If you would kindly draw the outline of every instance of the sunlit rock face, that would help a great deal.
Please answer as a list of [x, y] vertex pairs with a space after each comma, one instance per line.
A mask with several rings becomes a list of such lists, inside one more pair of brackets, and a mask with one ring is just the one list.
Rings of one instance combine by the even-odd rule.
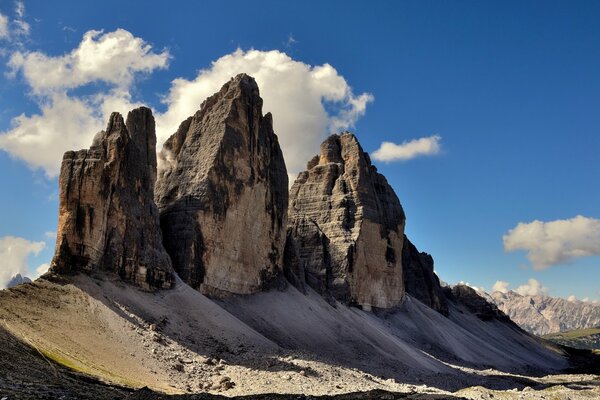
[[349, 304], [359, 305], [367, 309], [376, 308], [390, 308], [402, 303], [404, 296], [404, 286], [402, 268], [405, 216], [399, 200], [383, 175], [379, 174], [352, 133], [331, 136], [321, 144], [320, 154], [309, 161], [306, 171], [300, 173], [290, 190], [289, 236], [296, 250], [297, 261], [286, 263], [287, 275], [294, 277], [322, 293]]
[[232, 293], [247, 294], [263, 290], [282, 272], [288, 200], [288, 176], [278, 140], [273, 130], [271, 114], [262, 115], [262, 101], [256, 81], [246, 74], [240, 74], [224, 85], [220, 91], [207, 99], [196, 113], [181, 124], [178, 130], [164, 145], [157, 184], [156, 201], [159, 207], [165, 246], [180, 277], [191, 286], [206, 294], [219, 297]]
[[120, 114], [112, 113], [106, 130], [97, 134], [89, 150], [71, 151], [64, 154], [59, 181], [60, 193], [59, 218], [56, 249], [51, 268], [55, 273], [86, 272], [107, 272], [115, 274], [123, 280], [147, 290], [170, 288], [175, 281], [171, 261], [162, 244], [158, 210], [154, 202], [154, 186], [157, 165], [156, 152], [155, 122], [150, 109], [142, 107], [129, 112], [126, 123]]

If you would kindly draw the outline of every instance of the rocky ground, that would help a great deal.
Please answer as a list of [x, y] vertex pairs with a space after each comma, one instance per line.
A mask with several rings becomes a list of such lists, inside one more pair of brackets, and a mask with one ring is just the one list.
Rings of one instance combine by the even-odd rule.
[[[183, 284], [165, 293], [148, 294], [124, 285], [111, 284], [81, 276], [74, 283], [41, 281], [0, 292], [0, 357], [6, 365], [0, 371], [0, 399], [57, 398], [70, 399], [167, 398], [167, 394], [181, 398], [215, 399], [221, 396], [255, 399], [353, 398], [393, 399], [400, 398], [504, 398], [571, 399], [600, 397], [599, 376], [581, 373], [540, 376], [536, 374], [514, 373], [441, 361], [454, 373], [418, 373], [418, 363], [394, 375], [392, 366], [378, 369], [368, 354], [363, 357], [364, 364], [351, 365], [325, 353], [303, 351], [293, 346], [301, 344], [300, 339], [289, 337], [287, 342], [275, 333], [270, 340], [222, 309], [219, 305]], [[281, 302], [290, 294], [282, 293], [275, 297], [266, 294], [244, 299], [245, 312], [251, 315], [254, 302], [262, 311], [263, 318], [268, 319], [271, 311], [263, 302]], [[348, 354], [362, 351], [359, 340], [349, 341], [338, 333], [337, 339], [347, 344], [337, 348], [338, 353], [348, 346]], [[353, 318], [366, 314], [366, 321], [374, 319], [363, 312], [348, 310]], [[322, 325], [330, 314], [317, 310]], [[276, 329], [271, 325], [255, 325], [257, 329]], [[309, 305], [315, 309], [319, 306], [316, 296]], [[312, 329], [320, 335], [329, 335], [330, 331]], [[407, 311], [401, 318], [408, 322], [411, 314]], [[376, 337], [365, 337], [374, 346]], [[316, 321], [303, 321], [314, 328]], [[133, 391], [146, 386], [153, 388]]]

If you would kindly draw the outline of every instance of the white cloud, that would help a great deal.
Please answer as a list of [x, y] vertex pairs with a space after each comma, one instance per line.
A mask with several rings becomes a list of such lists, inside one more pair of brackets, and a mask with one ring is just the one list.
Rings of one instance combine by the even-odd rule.
[[132, 85], [135, 75], [141, 73], [149, 73], [156, 69], [166, 68], [170, 54], [165, 50], [160, 53], [153, 53], [151, 45], [136, 37], [126, 30], [118, 29], [116, 31], [105, 33], [93, 30], [85, 33], [81, 42], [78, 47], [66, 55], [55, 57], [39, 52], [17, 52], [13, 54], [9, 62], [9, 67], [14, 71], [21, 71], [23, 75], [35, 94], [43, 94], [52, 93], [59, 90], [76, 88], [94, 82], [104, 82], [125, 89]]
[[18, 36], [28, 36], [30, 32], [30, 27], [29, 23], [25, 21], [25, 5], [23, 1], [16, 1], [15, 6], [15, 13], [17, 17], [14, 21], [15, 27], [14, 33]]
[[397, 144], [390, 142], [382, 142], [379, 148], [373, 152], [373, 158], [379, 161], [385, 162], [400, 161], [406, 161], [420, 156], [433, 155], [439, 154], [441, 150], [441, 146], [440, 142], [442, 138], [438, 135], [431, 136], [402, 142], [401, 144]]
[[575, 295], [571, 295], [567, 297], [567, 301], [572, 302], [577, 302], [577, 299]]
[[242, 72], [254, 77], [258, 83], [264, 103], [262, 111], [273, 113], [274, 129], [279, 139], [289, 173], [294, 174], [304, 169], [307, 161], [318, 152], [319, 146], [326, 134], [353, 127], [357, 119], [365, 113], [367, 103], [373, 100], [372, 95], [365, 93], [355, 96], [345, 79], [329, 64], [312, 66], [293, 59], [285, 53], [276, 50], [270, 51], [249, 50], [245, 51], [239, 50], [224, 56], [213, 62], [210, 68], [199, 71], [197, 77], [191, 81], [181, 78], [175, 79], [165, 100], [168, 110], [163, 114], [157, 115], [157, 129], [158, 143], [162, 143], [175, 132], [180, 123], [196, 111], [204, 99], [216, 92], [232, 77]]
[[546, 295], [548, 294], [548, 288], [544, 287], [541, 282], [535, 279], [530, 278], [527, 284], [524, 284], [515, 289], [515, 292], [523, 296], [527, 296]]
[[507, 293], [509, 289], [510, 284], [509, 282], [498, 280], [500, 281], [496, 281], [494, 285], [492, 287], [492, 292], [496, 292]]
[[8, 38], [9, 34], [9, 31], [8, 18], [4, 15], [0, 13], [0, 39]]
[[0, 289], [5, 288], [12, 277], [18, 273], [24, 276], [29, 275], [29, 271], [27, 263], [27, 258], [31, 255], [38, 255], [46, 246], [45, 242], [32, 242], [23, 238], [8, 236], [0, 238], [0, 258], [2, 265], [0, 268]]
[[31, 274], [30, 279], [34, 280], [36, 279], [45, 273], [49, 270], [50, 266], [48, 263], [43, 263], [35, 269], [35, 271]]
[[[89, 147], [95, 133], [103, 129], [110, 113], [114, 111], [125, 113], [140, 104], [131, 100], [130, 89], [137, 75], [168, 66], [169, 53], [165, 51], [159, 53], [152, 52], [151, 46], [125, 30], [121, 29], [104, 34], [96, 30], [85, 33], [79, 46], [68, 54], [54, 57], [38, 52], [15, 52], [8, 63], [14, 74], [22, 73], [40, 107], [40, 113], [29, 116], [23, 114], [13, 119], [11, 129], [0, 134], [0, 148], [28, 163], [33, 168], [42, 168], [49, 177], [59, 174], [62, 156], [65, 151]], [[110, 88], [100, 88], [85, 96], [72, 95], [69, 90], [99, 82], [106, 83]]]
[[[9, 63], [13, 75], [22, 74], [40, 106], [40, 113], [32, 116], [22, 115], [13, 119], [13, 129], [0, 134], [0, 148], [25, 161], [33, 168], [41, 168], [50, 176], [57, 176], [64, 151], [88, 147], [95, 133], [103, 128], [110, 112], [117, 111], [124, 113], [138, 105], [132, 101], [130, 90], [137, 76], [167, 66], [169, 55], [167, 51], [155, 54], [150, 45], [125, 30], [120, 29], [109, 33], [94, 31], [87, 32], [77, 48], [63, 56], [52, 56], [39, 52], [14, 52]], [[206, 98], [216, 92], [232, 77], [243, 71], [257, 79], [264, 102], [263, 110], [274, 114], [274, 127], [283, 150], [289, 172], [295, 174], [304, 168], [307, 161], [318, 152], [320, 143], [328, 133], [349, 128], [365, 113], [367, 104], [374, 98], [366, 92], [356, 96], [346, 81], [330, 64], [313, 66], [297, 61], [280, 51], [239, 50], [215, 60], [208, 69], [201, 70], [193, 80], [178, 78], [172, 81], [169, 93], [164, 97], [165, 113], [155, 113], [159, 148], [184, 119], [195, 113]], [[78, 96], [71, 93], [74, 89], [97, 82], [107, 84], [110, 88], [102, 93], [99, 88], [94, 95]]]
[[536, 270], [541, 270], [553, 265], [571, 261], [577, 258], [595, 255], [600, 255], [600, 220], [579, 215], [571, 219], [550, 221], [550, 222], [535, 221], [528, 223], [520, 223], [506, 234], [503, 237], [505, 251], [525, 250], [528, 258]]

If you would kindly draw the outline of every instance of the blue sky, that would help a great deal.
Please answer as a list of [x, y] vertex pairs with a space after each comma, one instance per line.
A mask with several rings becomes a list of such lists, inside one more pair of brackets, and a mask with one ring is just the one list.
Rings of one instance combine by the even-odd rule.
[[[0, 171], [4, 188], [0, 197], [0, 238], [22, 238], [18, 254], [1, 249], [13, 240], [0, 241], [0, 254], [29, 273], [51, 260], [58, 209], [56, 169], [60, 164], [60, 153], [72, 146], [86, 147], [104, 117], [102, 109], [147, 103], [154, 109], [164, 134], [226, 80], [227, 72], [245, 68], [255, 72], [265, 98], [265, 111], [272, 111], [292, 169], [309, 158], [326, 132], [347, 127], [356, 133], [366, 151], [373, 153], [385, 142], [395, 143], [408, 160], [374, 161], [396, 190], [407, 214], [407, 233], [418, 248], [435, 256], [437, 273], [447, 282], [465, 281], [490, 291], [496, 281], [507, 281], [514, 290], [534, 278], [552, 295], [600, 300], [600, 164], [600, 2], [425, 1], [401, 2], [261, 2], [249, 6], [247, 2], [171, 2], [168, 6], [151, 2], [60, 2], [0, 0], [0, 50]], [[90, 30], [104, 31], [89, 36], [89, 44], [107, 43], [115, 38], [136, 44], [127, 56], [109, 59], [105, 67], [91, 71], [76, 68], [53, 81], [52, 67], [61, 63], [71, 67], [76, 57], [111, 57], [99, 51], [73, 53]], [[70, 115], [77, 103], [90, 112], [89, 118], [79, 120]], [[431, 141], [437, 135], [439, 148], [404, 144], [419, 139]], [[41, 113], [41, 106], [58, 108], [53, 115]], [[313, 88], [308, 95], [301, 90], [303, 84]], [[279, 64], [288, 69], [271, 74]], [[44, 55], [42, 62], [30, 54]]]

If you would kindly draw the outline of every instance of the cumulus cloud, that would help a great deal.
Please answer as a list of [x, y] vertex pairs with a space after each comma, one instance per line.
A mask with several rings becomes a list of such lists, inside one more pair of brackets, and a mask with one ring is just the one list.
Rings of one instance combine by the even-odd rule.
[[0, 13], [0, 39], [8, 38], [9, 34], [9, 32], [8, 17]]
[[346, 80], [329, 64], [313, 66], [293, 59], [285, 53], [276, 50], [268, 51], [251, 50], [245, 51], [239, 49], [234, 52], [224, 56], [213, 62], [210, 68], [199, 71], [198, 75], [192, 81], [180, 78], [173, 81], [169, 92], [164, 101], [168, 108], [166, 112], [157, 116], [157, 134], [159, 144], [165, 141], [177, 128], [180, 123], [196, 111], [204, 99], [220, 89], [231, 77], [244, 72], [254, 77], [259, 85], [264, 102], [263, 107], [264, 112], [272, 112], [274, 119], [274, 129], [279, 139], [289, 173], [294, 174], [303, 169], [310, 158], [318, 152], [318, 147], [326, 134], [352, 128], [357, 120], [365, 113], [367, 104], [373, 100], [373, 96], [367, 93], [355, 95]]
[[[116, 111], [124, 113], [141, 104], [132, 101], [130, 91], [136, 77], [167, 66], [170, 55], [166, 50], [159, 53], [153, 52], [150, 45], [125, 30], [119, 29], [113, 32], [90, 31], [85, 33], [79, 46], [69, 53], [61, 56], [51, 56], [38, 52], [14, 52], [9, 62], [13, 75], [22, 74], [40, 108], [39, 114], [17, 116], [12, 121], [12, 128], [0, 135], [0, 148], [23, 160], [34, 169], [41, 167], [51, 178], [59, 173], [62, 155], [66, 150], [88, 148], [94, 135], [103, 128], [111, 112]], [[84, 96], [72, 94], [70, 90], [97, 83], [105, 84]]]
[[152, 46], [122, 28], [115, 31], [106, 33], [94, 30], [86, 32], [79, 46], [69, 53], [62, 56], [49, 56], [41, 52], [17, 52], [13, 54], [8, 64], [12, 71], [20, 71], [31, 88], [34, 94], [41, 94], [52, 93], [58, 90], [70, 89], [82, 86], [93, 82], [104, 82], [120, 88], [129, 88], [138, 73], [148, 73], [168, 66], [169, 54], [167, 50], [158, 53], [152, 52]]
[[527, 284], [520, 285], [515, 291], [517, 293], [523, 296], [527, 296], [546, 295], [548, 294], [548, 288], [542, 285], [542, 283], [535, 279], [530, 278]]
[[525, 250], [528, 258], [536, 270], [541, 270], [560, 263], [569, 262], [577, 258], [595, 255], [600, 255], [600, 220], [579, 215], [571, 219], [543, 222], [538, 220], [528, 223], [520, 223], [503, 236], [504, 247], [505, 251]]
[[[39, 52], [15, 51], [8, 62], [13, 76], [22, 76], [31, 89], [32, 96], [40, 105], [40, 114], [18, 116], [12, 120], [12, 129], [0, 134], [0, 148], [25, 161], [33, 168], [41, 168], [50, 176], [57, 176], [63, 151], [88, 147], [95, 133], [103, 128], [110, 112], [117, 111], [124, 113], [140, 104], [132, 100], [130, 92], [139, 74], [148, 74], [157, 69], [166, 68], [170, 57], [168, 51], [156, 52], [143, 40], [122, 29], [112, 32], [88, 31], [77, 48], [62, 56], [52, 56]], [[237, 50], [214, 61], [209, 68], [200, 70], [194, 79], [177, 78], [172, 81], [170, 89], [164, 97], [165, 111], [155, 113], [159, 147], [177, 128], [180, 123], [195, 112], [206, 98], [220, 89], [223, 84], [238, 73], [245, 72], [254, 77], [260, 86], [264, 112], [272, 112], [274, 116], [274, 127], [283, 150], [289, 173], [294, 174], [302, 170], [309, 159], [318, 152], [318, 146], [327, 134], [353, 127], [357, 120], [365, 113], [367, 104], [374, 99], [368, 92], [355, 95], [346, 80], [329, 64], [313, 66], [293, 59], [281, 51]], [[72, 94], [80, 87], [92, 88], [93, 93], [83, 96]]]
[[[5, 288], [12, 277], [18, 273], [30, 276], [27, 262], [27, 258], [32, 255], [38, 255], [44, 249], [46, 245], [43, 241], [37, 242], [33, 242], [23, 238], [10, 236], [0, 237], [0, 259], [2, 264], [0, 268], [0, 288]], [[38, 269], [42, 267], [41, 265]]]
[[576, 302], [577, 300], [576, 296], [575, 295], [571, 295], [567, 297], [567, 301], [572, 302]]
[[496, 281], [494, 285], [492, 287], [492, 292], [496, 292], [507, 293], [509, 290], [510, 283], [509, 282], [498, 280], [500, 281]]
[[438, 135], [431, 136], [402, 142], [401, 144], [397, 144], [390, 142], [382, 142], [379, 148], [373, 154], [373, 158], [379, 161], [385, 162], [404, 161], [412, 159], [421, 156], [434, 155], [439, 154], [441, 150], [441, 146], [440, 142], [442, 138]]

